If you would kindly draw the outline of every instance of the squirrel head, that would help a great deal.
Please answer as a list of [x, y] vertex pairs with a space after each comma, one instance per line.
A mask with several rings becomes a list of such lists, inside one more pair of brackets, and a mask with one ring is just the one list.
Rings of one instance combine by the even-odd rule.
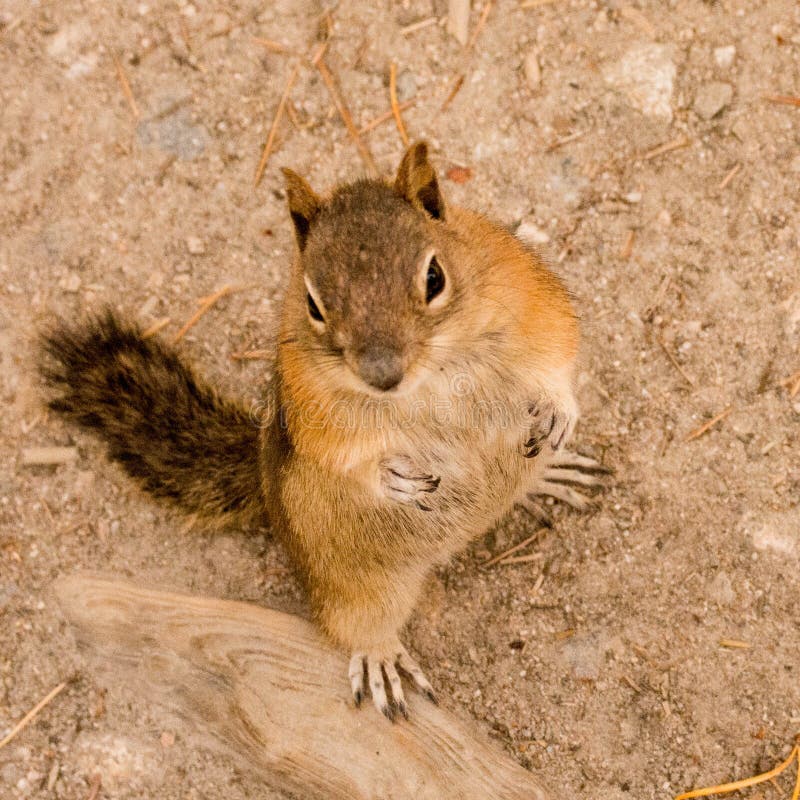
[[298, 251], [295, 273], [287, 295], [286, 313], [292, 318], [292, 337], [307, 356], [311, 355], [334, 384], [368, 393], [405, 392], [430, 368], [438, 328], [446, 323], [459, 303], [460, 277], [457, 266], [448, 257], [448, 240], [454, 235], [447, 225], [446, 210], [436, 173], [429, 160], [427, 143], [419, 142], [407, 149], [393, 182], [364, 179], [338, 187], [326, 198], [318, 196], [305, 180], [291, 170], [284, 169], [289, 210], [294, 226]]

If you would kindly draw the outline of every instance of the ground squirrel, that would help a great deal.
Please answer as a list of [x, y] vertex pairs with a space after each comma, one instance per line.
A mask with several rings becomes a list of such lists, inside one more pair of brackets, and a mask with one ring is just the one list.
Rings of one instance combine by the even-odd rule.
[[567, 290], [534, 253], [507, 231], [477, 213], [446, 205], [424, 142], [408, 149], [393, 182], [361, 179], [319, 197], [297, 173], [283, 170], [297, 247], [280, 322], [274, 380], [265, 391], [266, 416], [258, 426], [246, 405], [220, 397], [171, 348], [109, 311], [77, 325], [58, 323], [44, 336], [43, 374], [59, 392], [50, 407], [96, 432], [108, 443], [111, 456], [150, 493], [207, 519], [267, 518], [286, 544], [305, 583], [315, 617], [326, 634], [351, 654], [349, 678], [357, 705], [369, 687], [375, 706], [390, 719], [407, 712], [399, 670], [433, 700], [433, 689], [398, 638], [428, 574], [520, 502], [544, 493], [583, 509], [588, 499], [569, 485], [595, 486], [600, 464], [564, 449], [578, 416], [572, 383], [580, 332]]

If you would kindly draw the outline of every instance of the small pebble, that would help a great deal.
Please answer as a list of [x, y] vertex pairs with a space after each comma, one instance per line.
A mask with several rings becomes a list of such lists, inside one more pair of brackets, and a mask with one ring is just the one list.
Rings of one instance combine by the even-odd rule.
[[516, 230], [516, 236], [524, 243], [532, 245], [538, 245], [550, 242], [550, 237], [548, 233], [540, 228], [532, 222], [522, 221]]
[[398, 74], [396, 81], [396, 89], [399, 103], [411, 99], [417, 94], [417, 83], [414, 74], [409, 70], [404, 70]]
[[733, 96], [733, 88], [730, 84], [719, 82], [712, 82], [702, 86], [698, 91], [694, 103], [694, 110], [702, 119], [709, 120], [714, 117], [730, 104]]
[[76, 272], [71, 272], [62, 280], [61, 285], [65, 292], [71, 293], [75, 293], [79, 291], [81, 284], [81, 278]]
[[736, 55], [736, 48], [733, 44], [728, 46], [718, 47], [714, 49], [714, 59], [717, 65], [721, 68], [726, 69], [732, 66]]
[[188, 252], [192, 255], [201, 255], [205, 253], [205, 244], [199, 237], [193, 236], [186, 237], [186, 244]]
[[533, 91], [537, 90], [540, 86], [541, 82], [541, 68], [539, 63], [538, 54], [535, 50], [531, 50], [526, 56], [524, 62], [524, 71], [527, 84], [529, 88]]

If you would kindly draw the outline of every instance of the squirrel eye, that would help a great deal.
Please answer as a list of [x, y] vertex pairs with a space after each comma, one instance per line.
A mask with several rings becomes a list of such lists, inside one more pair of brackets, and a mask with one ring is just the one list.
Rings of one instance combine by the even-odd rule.
[[445, 284], [445, 278], [444, 273], [435, 256], [433, 256], [429, 263], [426, 278], [426, 303], [429, 303], [443, 291]]
[[320, 322], [324, 322], [324, 319], [318, 307], [310, 293], [307, 293], [307, 301], [309, 314], [313, 320]]

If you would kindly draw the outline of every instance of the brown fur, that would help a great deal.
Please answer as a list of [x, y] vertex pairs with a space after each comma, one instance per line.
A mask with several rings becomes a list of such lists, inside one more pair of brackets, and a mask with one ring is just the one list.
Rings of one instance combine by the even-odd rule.
[[[488, 528], [521, 494], [534, 488], [548, 462], [546, 447], [541, 458], [523, 458], [532, 407], [551, 406], [572, 422], [576, 415], [571, 383], [579, 331], [567, 292], [558, 279], [508, 232], [476, 213], [445, 205], [423, 143], [406, 153], [394, 184], [362, 180], [320, 198], [302, 178], [287, 170], [287, 195], [299, 246], [281, 316], [274, 397], [277, 414], [261, 431], [258, 458], [254, 430], [239, 407], [206, 390], [177, 356], [109, 317], [88, 329], [56, 331], [47, 342], [60, 367], [49, 376], [67, 392], [53, 406], [107, 438], [113, 455], [149, 490], [195, 512], [251, 511], [264, 501], [307, 583], [314, 612], [324, 630], [343, 647], [379, 658], [396, 658], [399, 632], [412, 609], [428, 571]], [[375, 392], [358, 379], [360, 359], [377, 345], [402, 363], [404, 377], [396, 392]], [[392, 465], [399, 456], [426, 478], [426, 503], [398, 503], [383, 492], [384, 479], [405, 481]], [[445, 269], [446, 288], [437, 304], [425, 298], [426, 263], [432, 252]], [[324, 312], [324, 329], [310, 320], [307, 308], [311, 288]]]

